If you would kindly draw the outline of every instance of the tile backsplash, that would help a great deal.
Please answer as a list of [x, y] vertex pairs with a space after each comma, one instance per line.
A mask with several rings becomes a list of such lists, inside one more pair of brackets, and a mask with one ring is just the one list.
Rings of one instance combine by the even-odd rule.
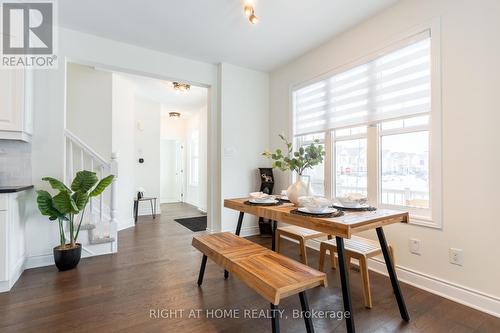
[[28, 185], [32, 184], [31, 159], [31, 144], [26, 142], [10, 140], [0, 140], [0, 186], [7, 186]]

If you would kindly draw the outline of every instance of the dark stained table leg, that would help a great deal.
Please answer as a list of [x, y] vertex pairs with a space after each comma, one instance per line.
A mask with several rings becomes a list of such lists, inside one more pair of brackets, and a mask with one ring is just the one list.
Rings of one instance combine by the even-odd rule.
[[275, 251], [276, 244], [276, 240], [275, 235], [276, 237], [276, 231], [278, 222], [274, 220], [271, 221], [272, 237], [272, 250]]
[[[238, 236], [240, 235], [242, 225], [244, 214], [244, 212], [240, 212], [239, 215], [236, 230], [235, 234]], [[229, 275], [229, 272], [225, 270], [224, 271], [224, 279], [227, 279]]]
[[272, 314], [271, 312], [272, 318], [271, 316], [272, 324], [272, 333], [278, 333], [280, 332], [279, 319], [279, 306], [271, 303], [271, 308]]
[[207, 260], [207, 256], [205, 255], [203, 255], [201, 264], [199, 273], [198, 282], [197, 281], [198, 286], [201, 286], [203, 282], [203, 280], [206, 264]]
[[138, 218], [138, 208], [139, 202], [140, 201], [136, 200], [134, 202], [134, 222], [136, 225]]
[[337, 250], [339, 266], [339, 270], [341, 282], [344, 308], [345, 318], [346, 322], [347, 332], [351, 333], [355, 333], [355, 328], [352, 310], [352, 306], [351, 301], [348, 274], [348, 267], [345, 261], [345, 254], [344, 241], [342, 237], [336, 237]]
[[310, 312], [307, 298], [306, 293], [305, 291], [299, 293], [300, 302], [301, 304], [302, 314], [303, 314], [307, 333], [314, 333], [314, 328], [312, 320], [310, 316]]
[[150, 201], [152, 216], [154, 220], [155, 218], [155, 210], [153, 206], [153, 204], [154, 200], [152, 198]]
[[240, 212], [239, 214], [237, 226], [235, 234], [238, 236], [240, 235], [242, 225], [244, 214], [244, 212]]
[[386, 265], [388, 271], [392, 286], [398, 305], [401, 317], [404, 321], [409, 321], [410, 319], [405, 303], [399, 284], [399, 283], [394, 266], [391, 260], [391, 256], [389, 254], [388, 248], [384, 233], [382, 227], [378, 227], [376, 230], [377, 234], [383, 254]]

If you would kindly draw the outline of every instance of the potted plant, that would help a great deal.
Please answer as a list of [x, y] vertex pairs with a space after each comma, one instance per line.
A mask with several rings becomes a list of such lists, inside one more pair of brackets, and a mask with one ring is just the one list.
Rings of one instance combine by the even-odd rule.
[[285, 155], [281, 149], [277, 149], [274, 153], [266, 151], [261, 154], [265, 157], [273, 160], [272, 168], [277, 168], [283, 171], [289, 171], [296, 172], [298, 176], [296, 182], [289, 186], [287, 190], [287, 195], [290, 201], [296, 205], [300, 204], [298, 198], [302, 196], [308, 196], [312, 195], [312, 191], [310, 187], [310, 177], [304, 174], [304, 170], [311, 169], [317, 165], [322, 163], [325, 153], [323, 146], [319, 144], [319, 140], [316, 140], [307, 147], [300, 147], [297, 151], [293, 151], [293, 146], [281, 133], [279, 136], [284, 142], [286, 146], [286, 150]]
[[[51, 177], [45, 177], [41, 179], [47, 181], [53, 189], [59, 192], [53, 196], [48, 192], [43, 190], [38, 190], [37, 202], [39, 210], [43, 216], [48, 216], [51, 221], [58, 221], [59, 227], [60, 244], [53, 249], [54, 261], [60, 272], [74, 268], [78, 265], [81, 255], [81, 244], [77, 243], [78, 236], [85, 212], [86, 205], [92, 197], [98, 196], [112, 183], [114, 176], [110, 175], [99, 181], [95, 172], [88, 171], [84, 170], [77, 173], [69, 188], [63, 182]], [[64, 227], [64, 222], [68, 223], [69, 235], [69, 243], [67, 243]], [[76, 225], [74, 220], [79, 220]]]

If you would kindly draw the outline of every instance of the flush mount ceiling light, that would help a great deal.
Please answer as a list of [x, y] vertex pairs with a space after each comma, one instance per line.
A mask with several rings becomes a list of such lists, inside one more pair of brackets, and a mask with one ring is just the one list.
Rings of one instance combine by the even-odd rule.
[[250, 23], [254, 24], [258, 23], [258, 19], [254, 12], [254, 10], [253, 5], [247, 3], [244, 7], [244, 12], [248, 19]]
[[190, 89], [190, 85], [185, 83], [173, 82], [173, 87], [175, 91], [182, 92], [184, 93], [189, 91]]
[[180, 118], [181, 116], [182, 115], [178, 112], [169, 112], [169, 117], [172, 118]]

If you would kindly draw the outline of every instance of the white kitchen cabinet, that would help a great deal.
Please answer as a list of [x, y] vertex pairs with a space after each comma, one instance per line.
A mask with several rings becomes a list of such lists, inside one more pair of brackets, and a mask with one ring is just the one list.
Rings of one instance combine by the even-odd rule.
[[20, 140], [25, 141], [31, 141], [33, 122], [33, 117], [32, 113], [33, 107], [33, 74], [32, 70], [16, 69], [0, 69], [0, 139]]
[[24, 263], [26, 255], [25, 248], [25, 220], [23, 212], [26, 208], [27, 203], [30, 195], [30, 190], [8, 193], [0, 193], [0, 292], [9, 291], [22, 273], [24, 269]]

